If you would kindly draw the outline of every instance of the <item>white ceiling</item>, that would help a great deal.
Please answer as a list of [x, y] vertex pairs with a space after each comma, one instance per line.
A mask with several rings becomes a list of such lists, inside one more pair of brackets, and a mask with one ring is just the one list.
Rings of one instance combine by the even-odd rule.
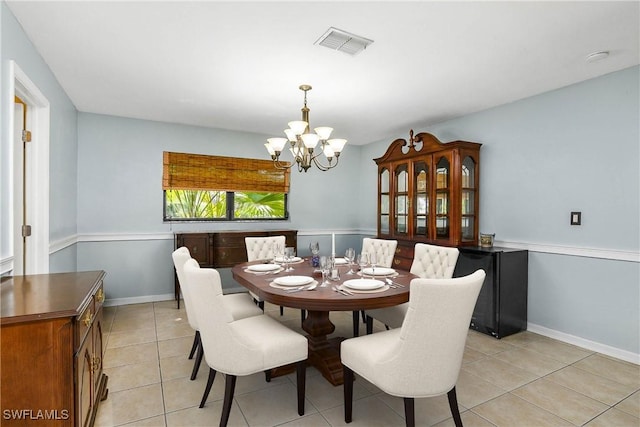
[[[313, 85], [308, 97], [311, 126], [333, 126], [335, 137], [346, 137], [351, 144], [362, 144], [407, 133], [411, 126], [418, 131], [427, 125], [510, 102], [639, 64], [639, 2], [528, 2], [376, 1], [255, 2], [179, 1], [168, 2], [12, 1], [6, 2], [79, 111], [279, 135], [289, 120], [299, 120], [303, 97], [299, 84]], [[331, 26], [374, 40], [374, 44], [355, 57], [313, 44]], [[590, 64], [585, 59], [589, 53], [610, 50], [609, 58]]]

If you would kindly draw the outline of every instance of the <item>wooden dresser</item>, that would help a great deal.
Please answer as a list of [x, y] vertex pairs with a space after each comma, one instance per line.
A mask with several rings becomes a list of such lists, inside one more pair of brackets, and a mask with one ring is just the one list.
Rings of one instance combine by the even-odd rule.
[[[263, 237], [284, 235], [286, 239], [286, 245], [297, 249], [297, 230], [242, 230], [238, 231], [192, 232], [175, 233], [175, 249], [184, 246], [188, 248], [192, 258], [198, 261], [202, 268], [230, 268], [247, 260], [245, 237]], [[180, 299], [180, 290], [178, 281], [176, 276], [174, 280], [175, 296], [179, 309]]]
[[20, 276], [3, 278], [0, 285], [1, 295], [0, 367], [1, 419], [0, 424], [8, 426], [68, 426], [81, 427], [93, 425], [99, 401], [107, 397], [107, 377], [103, 373], [103, 304], [105, 297], [103, 286], [104, 271], [81, 272]]

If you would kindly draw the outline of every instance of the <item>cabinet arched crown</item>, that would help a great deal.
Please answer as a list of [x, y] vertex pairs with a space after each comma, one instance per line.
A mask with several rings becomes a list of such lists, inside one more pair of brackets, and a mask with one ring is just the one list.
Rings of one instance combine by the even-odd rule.
[[409, 268], [415, 242], [422, 242], [448, 246], [477, 245], [478, 237], [480, 143], [464, 141], [441, 142], [434, 135], [427, 133], [414, 134], [410, 130], [410, 140], [397, 139], [391, 143], [384, 155], [374, 160], [378, 166], [378, 237], [399, 240], [398, 264], [402, 262], [403, 247], [410, 247], [410, 255], [406, 253]]

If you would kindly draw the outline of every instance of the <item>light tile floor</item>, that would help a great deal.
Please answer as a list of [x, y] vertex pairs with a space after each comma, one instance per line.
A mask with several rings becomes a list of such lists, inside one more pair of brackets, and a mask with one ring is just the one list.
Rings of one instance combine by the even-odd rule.
[[[458, 399], [464, 426], [540, 427], [545, 426], [640, 427], [640, 367], [526, 331], [500, 340], [470, 330], [457, 389]], [[187, 358], [195, 334], [188, 324], [184, 309], [177, 310], [174, 301], [105, 308], [105, 343], [104, 369], [109, 378], [109, 396], [100, 405], [95, 426], [218, 426], [224, 391], [222, 375], [217, 376], [205, 408], [198, 408], [209, 369], [204, 360], [195, 381], [188, 380], [194, 362]], [[344, 426], [342, 387], [333, 387], [312, 367], [307, 372], [306, 413], [302, 418], [296, 414], [295, 374], [265, 382], [263, 374], [238, 378], [229, 426]], [[354, 383], [354, 409], [352, 426], [404, 426], [403, 400], [387, 395], [361, 378]], [[416, 424], [422, 426], [453, 426], [446, 396], [415, 400]], [[278, 307], [267, 304], [266, 313], [301, 333], [299, 310], [287, 309], [281, 318]], [[352, 333], [351, 312], [331, 312], [331, 318], [336, 326], [335, 336], [351, 337]], [[383, 326], [376, 323], [375, 330], [383, 330]]]

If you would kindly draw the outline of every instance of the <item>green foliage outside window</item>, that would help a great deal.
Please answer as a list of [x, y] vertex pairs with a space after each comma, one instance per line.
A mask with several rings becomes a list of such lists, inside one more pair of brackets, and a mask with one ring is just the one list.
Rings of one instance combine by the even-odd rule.
[[218, 191], [191, 190], [165, 190], [165, 220], [236, 220], [259, 219], [286, 219], [286, 195], [282, 193], [232, 192]]

